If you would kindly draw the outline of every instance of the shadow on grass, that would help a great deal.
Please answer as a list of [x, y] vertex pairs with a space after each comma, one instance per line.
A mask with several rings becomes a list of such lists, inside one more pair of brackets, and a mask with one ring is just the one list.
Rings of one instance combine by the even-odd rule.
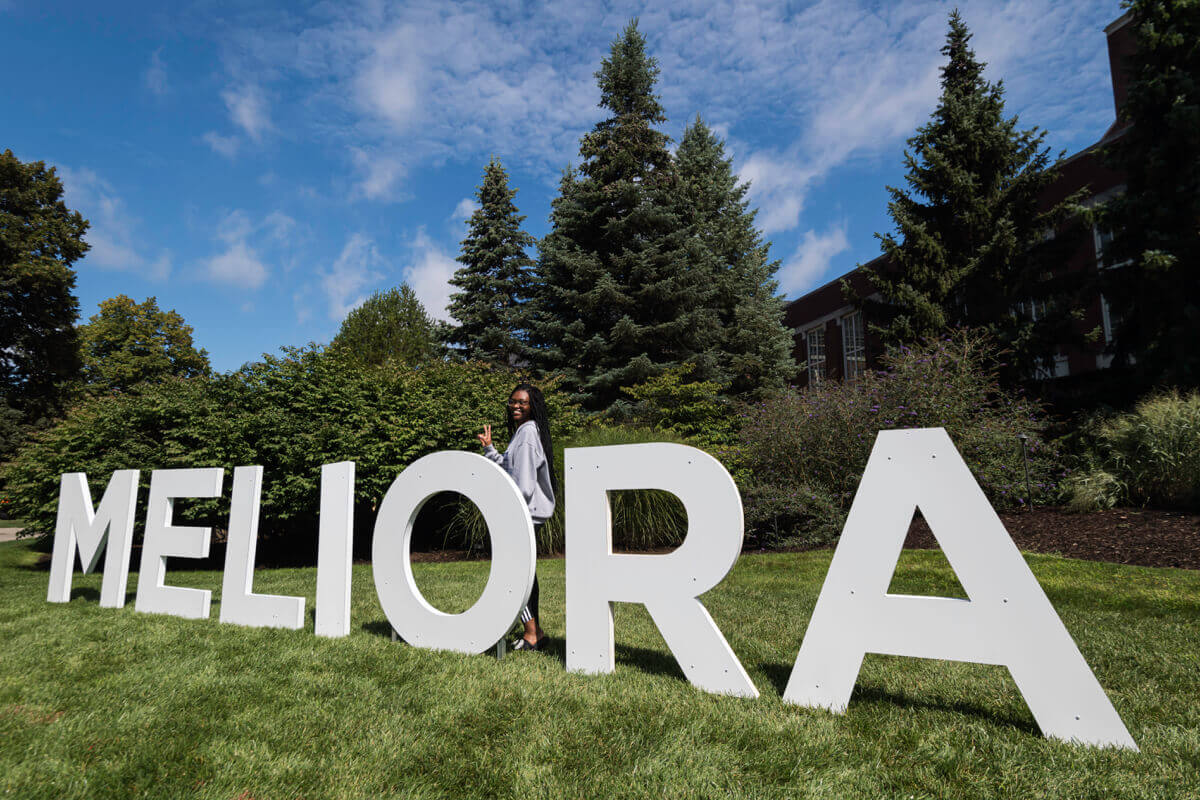
[[1035, 721], [1029, 717], [998, 713], [993, 709], [989, 709], [968, 701], [948, 701], [916, 697], [900, 692], [895, 692], [875, 686], [856, 685], [850, 700], [851, 706], [857, 702], [886, 704], [905, 709], [947, 712], [975, 718], [992, 724], [1006, 726], [1040, 738], [1041, 732]]
[[370, 634], [391, 639], [393, 629], [387, 619], [381, 620], [365, 622], [359, 627], [363, 631]]
[[[893, 706], [900, 709], [925, 710], [953, 713], [975, 718], [993, 724], [1007, 726], [1037, 736], [1042, 735], [1035, 722], [1029, 717], [1006, 714], [997, 714], [995, 710], [967, 701], [948, 701], [918, 697], [902, 692], [891, 691], [880, 687], [856, 683], [849, 702], [851, 709], [856, 704], [873, 703]], [[794, 665], [790, 664], [771, 663], [754, 665], [766, 676], [781, 698], [784, 693]]]
[[[618, 644], [615, 651], [615, 662], [620, 665], [633, 667], [650, 674], [659, 674], [683, 680], [687, 680], [673, 656], [654, 650]], [[567, 652], [565, 639], [547, 635], [543, 640], [541, 655], [555, 659], [565, 666]], [[390, 639], [392, 635], [392, 628], [388, 620], [375, 620], [362, 623], [359, 628], [369, 634]], [[510, 643], [520, 632], [513, 630], [505, 634], [505, 640]], [[488, 652], [494, 652], [490, 647]]]
[[[1009, 727], [1034, 736], [1040, 736], [1040, 730], [1030, 717], [1011, 714], [998, 714], [995, 710], [967, 701], [950, 701], [917, 697], [901, 692], [892, 691], [876, 686], [856, 684], [850, 699], [850, 705], [873, 703], [892, 706], [899, 709], [924, 710], [957, 714], [978, 719], [991, 724]], [[632, 667], [649, 674], [661, 675], [687, 682], [686, 678], [674, 657], [662, 651], [617, 644], [615, 652], [615, 662], [620, 665]], [[791, 663], [761, 663], [754, 666], [766, 676], [778, 695], [782, 698], [793, 667]], [[562, 637], [546, 636], [542, 654], [566, 665], [566, 642]], [[360, 628], [368, 633], [391, 639], [392, 626], [385, 619], [363, 623]]]
[[677, 661], [670, 653], [625, 645], [617, 643], [615, 651], [615, 660], [617, 664], [632, 666], [649, 674], [663, 675], [685, 681], [687, 680]]
[[790, 664], [773, 663], [769, 664], [764, 664], [755, 665], [761, 672], [765, 674], [778, 695], [782, 697], [794, 665]]
[[70, 596], [71, 601], [81, 598], [90, 602], [99, 602], [100, 594], [98, 590], [88, 587], [81, 587], [77, 588], [72, 588]]

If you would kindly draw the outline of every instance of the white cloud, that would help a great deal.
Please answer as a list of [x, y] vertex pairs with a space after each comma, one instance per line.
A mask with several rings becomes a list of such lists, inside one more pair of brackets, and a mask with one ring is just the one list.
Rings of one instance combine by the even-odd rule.
[[213, 236], [225, 246], [222, 252], [202, 262], [202, 271], [205, 278], [213, 282], [250, 290], [260, 288], [268, 279], [271, 273], [261, 254], [264, 248], [271, 249], [276, 258], [284, 258], [295, 249], [299, 226], [294, 219], [280, 211], [273, 211], [257, 222], [243, 210], [233, 210], [220, 219]]
[[749, 197], [753, 206], [760, 210], [755, 222], [766, 235], [796, 227], [804, 205], [805, 194], [814, 176], [812, 169], [796, 163], [795, 157], [781, 156], [764, 152], [753, 154], [744, 161], [738, 171], [739, 180], [750, 183]]
[[[534, 167], [551, 180], [575, 153], [579, 136], [599, 117], [595, 107], [598, 94], [592, 74], [610, 38], [621, 30], [615, 19], [610, 31], [586, 27], [587, 41], [580, 41], [577, 12], [554, 7], [519, 9], [480, 5], [450, 5], [428, 1], [385, 2], [346, 7], [334, 19], [313, 14], [306, 29], [243, 30], [230, 37], [227, 57], [234, 75], [298, 76], [312, 82], [310, 97], [322, 109], [321, 118], [345, 120], [342, 126], [319, 125], [321, 132], [339, 138], [349, 135], [351, 145], [369, 153], [386, 152], [398, 135], [404, 136], [404, 165], [452, 158], [474, 158], [492, 152], [515, 164]], [[360, 187], [364, 196], [386, 195], [383, 178]]]
[[293, 303], [296, 314], [297, 324], [303, 325], [313, 318], [314, 314], [313, 310], [309, 302], [309, 297], [312, 292], [312, 287], [306, 284], [293, 293]]
[[267, 215], [262, 226], [271, 238], [280, 242], [287, 242], [296, 230], [297, 224], [293, 218], [280, 211], [276, 210]]
[[228, 244], [233, 244], [247, 239], [254, 232], [254, 226], [250, 218], [244, 211], [234, 210], [225, 216], [218, 225], [216, 233], [217, 238]]
[[162, 96], [168, 93], [169, 87], [166, 66], [161, 56], [162, 48], [160, 47], [152, 53], [150, 63], [143, 75], [143, 83], [147, 89], [155, 95]]
[[455, 290], [448, 282], [459, 266], [452, 256], [436, 244], [421, 228], [414, 238], [411, 247], [414, 258], [405, 275], [405, 282], [411, 287], [431, 318], [444, 321], [451, 319], [447, 310], [451, 293]]
[[451, 216], [451, 221], [464, 220], [469, 219], [474, 212], [480, 208], [479, 204], [475, 199], [467, 197], [459, 201], [454, 210]]
[[375, 268], [382, 264], [382, 260], [372, 240], [364, 234], [356, 233], [351, 235], [329, 271], [321, 276], [321, 285], [328, 303], [328, 312], [331, 319], [340, 320], [367, 298], [363, 291], [383, 277]]
[[156, 256], [150, 256], [145, 252], [140, 220], [130, 212], [111, 184], [90, 169], [60, 166], [56, 169], [61, 177], [67, 206], [78, 211], [91, 223], [83, 238], [91, 246], [85, 257], [88, 265], [111, 270], [128, 271], [156, 281], [164, 281], [169, 277], [172, 265], [169, 252], [163, 251]]
[[227, 158], [232, 158], [236, 155], [238, 148], [238, 140], [234, 137], [228, 137], [209, 131], [202, 136], [202, 140], [215, 152]]
[[237, 240], [231, 243], [224, 252], [208, 260], [204, 265], [206, 277], [214, 282], [246, 289], [258, 289], [267, 280], [268, 271], [254, 250], [244, 241]]
[[[578, 139], [603, 115], [593, 73], [628, 19], [635, 16], [662, 71], [658, 85], [674, 136], [700, 110], [737, 149], [742, 177], [754, 179], [753, 199], [768, 232], [795, 230], [803, 223], [805, 195], [842, 166], [857, 159], [900, 158], [897, 149], [934, 108], [949, 1], [925, 0], [885, 3], [862, 0], [815, 0], [802, 5], [774, 1], [716, 0], [655, 6], [628, 0], [601, 5], [444, 3], [433, 0], [377, 0], [288, 20], [291, 25], [234, 32], [229, 41], [235, 75], [255, 75], [261, 84], [299, 76], [315, 119], [312, 130], [350, 153], [361, 178], [355, 193], [370, 199], [391, 199], [405, 170], [450, 159], [482, 161], [492, 152], [553, 184], [565, 162], [578, 160]], [[991, 80], [1005, 79], [1011, 111], [1022, 110], [1024, 125], [1060, 126], [1070, 137], [1090, 126], [1083, 143], [1096, 139], [1112, 117], [1104, 86], [1105, 58], [1101, 29], [1118, 11], [1095, 3], [1048, 0], [962, 0], [959, 5], [976, 36], [975, 46]], [[238, 95], [239, 125], [254, 137], [271, 125], [261, 93]], [[385, 155], [396, 148], [402, 136], [403, 160]]]
[[266, 100], [260, 88], [252, 83], [222, 91], [222, 96], [232, 121], [248, 135], [254, 142], [261, 142], [264, 133], [272, 128]]
[[806, 292], [821, 284], [830, 267], [834, 257], [850, 248], [844, 225], [838, 224], [831, 227], [821, 234], [811, 229], [805, 232], [799, 245], [791, 257], [787, 259], [777, 274], [780, 288], [785, 296], [795, 296]]
[[404, 164], [397, 158], [355, 147], [351, 149], [352, 159], [362, 178], [355, 188], [356, 194], [371, 200], [386, 200], [397, 199], [396, 185], [405, 174]]

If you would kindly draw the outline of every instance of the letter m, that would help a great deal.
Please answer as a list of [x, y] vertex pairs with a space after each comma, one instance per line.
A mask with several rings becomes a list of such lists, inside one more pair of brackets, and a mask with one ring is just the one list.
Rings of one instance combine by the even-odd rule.
[[121, 608], [124, 604], [132, 541], [139, 470], [120, 470], [113, 473], [98, 510], [94, 511], [85, 473], [62, 474], [56, 529], [54, 539], [47, 601], [52, 602], [68, 602], [70, 597], [74, 558], [77, 550], [85, 573], [93, 571], [98, 564], [102, 548], [106, 554], [100, 601], [102, 607]]

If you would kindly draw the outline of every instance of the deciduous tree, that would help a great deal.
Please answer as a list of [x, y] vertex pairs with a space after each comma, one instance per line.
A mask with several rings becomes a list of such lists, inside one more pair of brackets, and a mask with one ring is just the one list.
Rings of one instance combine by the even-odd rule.
[[210, 368], [207, 351], [194, 348], [191, 326], [174, 310], [162, 311], [153, 296], [138, 304], [124, 294], [102, 301], [98, 313], [79, 329], [84, 377], [89, 384], [104, 391], [128, 391], [138, 383], [157, 380], [170, 376], [186, 378], [209, 374]]
[[412, 366], [436, 358], [442, 354], [434, 324], [411, 288], [406, 283], [384, 292], [377, 292], [348, 314], [330, 345], [331, 352], [361, 366], [403, 365]]
[[89, 249], [83, 238], [89, 224], [78, 212], [70, 211], [62, 200], [63, 188], [54, 168], [40, 161], [23, 163], [9, 149], [0, 154], [0, 405], [5, 402], [20, 411], [29, 423], [57, 411], [67, 385], [78, 378], [80, 366], [75, 322], [78, 316], [78, 302], [73, 293], [76, 275], [71, 265]]

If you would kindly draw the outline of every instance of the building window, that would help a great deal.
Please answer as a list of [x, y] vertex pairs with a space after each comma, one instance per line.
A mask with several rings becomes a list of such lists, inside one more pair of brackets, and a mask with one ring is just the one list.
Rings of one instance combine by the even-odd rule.
[[1045, 317], [1048, 309], [1048, 305], [1046, 301], [1031, 299], [1019, 302], [1017, 308], [1019, 315], [1035, 322]]
[[866, 368], [866, 356], [865, 339], [863, 327], [862, 312], [858, 311], [845, 316], [841, 320], [844, 369], [843, 376], [847, 379], [853, 379], [864, 373]]
[[1100, 300], [1104, 341], [1105, 346], [1110, 345], [1113, 341], [1113, 325], [1112, 316], [1109, 305], [1106, 298], [1101, 293]]
[[1100, 298], [1100, 304], [1103, 334], [1104, 338], [1105, 352], [1096, 355], [1096, 369], [1102, 369], [1110, 367], [1113, 361], [1112, 345], [1115, 339], [1115, 319], [1106, 297], [1101, 293]]
[[1061, 354], [1055, 354], [1051, 362], [1047, 362], [1040, 359], [1035, 369], [1034, 378], [1038, 380], [1046, 380], [1059, 377], [1068, 377], [1070, 373], [1068, 356]]
[[1105, 262], [1104, 254], [1114, 239], [1114, 235], [1112, 231], [1107, 229], [1103, 229], [1094, 225], [1093, 230], [1096, 258], [1098, 268], [1102, 269], [1122, 267], [1130, 263], [1130, 259], [1111, 264]]
[[810, 329], [806, 333], [808, 375], [810, 384], [817, 384], [826, 378], [825, 339], [825, 332], [824, 325]]

